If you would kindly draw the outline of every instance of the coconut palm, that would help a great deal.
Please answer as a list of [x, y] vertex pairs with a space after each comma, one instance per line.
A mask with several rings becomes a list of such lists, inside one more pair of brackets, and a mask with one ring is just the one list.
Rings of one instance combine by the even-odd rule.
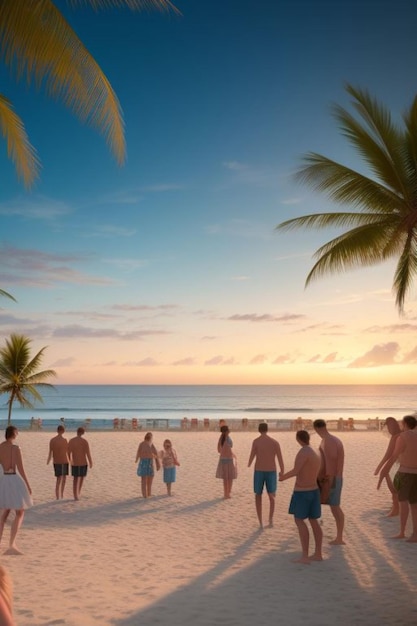
[[352, 205], [353, 212], [336, 212], [312, 214], [288, 220], [278, 225], [277, 229], [342, 227], [345, 231], [318, 249], [314, 254], [316, 261], [306, 280], [306, 285], [326, 274], [334, 273], [357, 267], [374, 265], [391, 258], [396, 258], [397, 262], [393, 280], [393, 289], [400, 314], [404, 312], [404, 305], [417, 271], [417, 96], [404, 114], [401, 126], [394, 124], [389, 111], [366, 91], [347, 85], [346, 89], [352, 98], [352, 104], [356, 117], [340, 106], [334, 106], [333, 113], [339, 124], [342, 133], [353, 146], [367, 166], [367, 173], [362, 173], [316, 153], [309, 153], [304, 156], [304, 166], [295, 174], [298, 180], [325, 194], [336, 203]]
[[[34, 82], [37, 87], [44, 87], [48, 95], [61, 101], [83, 121], [95, 126], [105, 137], [119, 164], [123, 163], [125, 156], [124, 126], [120, 104], [107, 78], [52, 0], [0, 0], [0, 58], [18, 80], [25, 78], [28, 84]], [[0, 129], [7, 142], [8, 154], [15, 166], [18, 175], [27, 187], [38, 177], [40, 164], [35, 150], [30, 143], [21, 118], [16, 114], [11, 103], [5, 96], [0, 94]], [[176, 10], [169, 0], [68, 0], [70, 5], [87, 4], [96, 9], [113, 6], [134, 9], [156, 8], [160, 10]]]
[[0, 393], [5, 393], [9, 394], [9, 398], [7, 402], [8, 408], [8, 424], [10, 424], [13, 403], [16, 399], [22, 407], [29, 408], [34, 408], [33, 401], [42, 402], [42, 397], [38, 390], [38, 387], [47, 387], [52, 388], [54, 386], [44, 381], [56, 375], [55, 370], [47, 370], [39, 371], [39, 367], [41, 363], [46, 347], [42, 348], [35, 356], [31, 357], [30, 350], [31, 339], [23, 335], [12, 334], [9, 339], [6, 339], [5, 344], [0, 350]]

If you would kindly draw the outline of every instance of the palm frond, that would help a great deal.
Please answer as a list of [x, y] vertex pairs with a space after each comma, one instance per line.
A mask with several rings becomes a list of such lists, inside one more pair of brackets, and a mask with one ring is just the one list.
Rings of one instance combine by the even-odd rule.
[[336, 273], [363, 266], [372, 266], [386, 259], [386, 244], [390, 237], [390, 231], [389, 224], [381, 222], [377, 224], [366, 224], [351, 230], [335, 238], [318, 249], [313, 256], [318, 259], [306, 279], [306, 286], [323, 275]]
[[373, 224], [377, 224], [383, 220], [388, 219], [385, 213], [381, 214], [373, 213], [357, 213], [338, 212], [334, 213], [317, 213], [290, 219], [279, 224], [275, 229], [287, 231], [303, 228], [314, 228], [319, 229], [333, 227], [342, 227], [362, 225]]
[[417, 97], [416, 95], [409, 110], [403, 116], [404, 121], [407, 131], [404, 142], [403, 151], [403, 156], [410, 183], [411, 192], [416, 199], [417, 195]]
[[[23, 180], [25, 187], [31, 187], [39, 175], [40, 164], [35, 150], [30, 143], [23, 123], [20, 117], [16, 114], [10, 101], [2, 95], [0, 95], [0, 126], [2, 135], [6, 139], [8, 156], [12, 161], [15, 166], [18, 177]], [[5, 292], [1, 291], [1, 295], [10, 295]]]
[[372, 211], [373, 210], [390, 212], [406, 206], [404, 199], [392, 190], [352, 169], [336, 162], [322, 155], [315, 153], [307, 153], [302, 160], [305, 165], [295, 174], [295, 178], [298, 182], [306, 184], [319, 192], [323, 192], [332, 200], [341, 204], [352, 204], [357, 207]]
[[161, 11], [172, 11], [180, 15], [180, 11], [168, 0], [69, 0], [69, 4], [76, 6], [88, 5], [97, 10], [103, 8], [109, 8], [113, 7], [120, 8], [126, 7], [132, 10], [148, 10], [155, 9]]
[[[0, 296], [8, 298], [16, 302], [16, 300], [12, 295], [5, 291], [1, 289], [0, 290]], [[0, 97], [1, 99], [1, 95]]]
[[28, 83], [34, 81], [38, 88], [44, 84], [48, 95], [60, 100], [84, 122], [96, 127], [104, 136], [119, 163], [123, 163], [125, 156], [124, 124], [119, 102], [105, 75], [63, 16], [50, 0], [2, 0], [0, 4], [0, 32], [1, 46], [0, 50], [6, 64], [15, 71], [18, 79], [25, 75]]
[[407, 238], [398, 262], [394, 276], [393, 289], [396, 295], [396, 304], [401, 314], [404, 312], [404, 305], [406, 297], [417, 274], [417, 243], [415, 235], [410, 234]]

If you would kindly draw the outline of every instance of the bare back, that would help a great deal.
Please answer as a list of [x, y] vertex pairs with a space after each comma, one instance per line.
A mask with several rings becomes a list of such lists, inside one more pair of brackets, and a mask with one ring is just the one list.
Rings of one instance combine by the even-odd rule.
[[344, 459], [344, 450], [343, 445], [340, 439], [327, 432], [325, 436], [322, 440], [320, 447], [324, 455], [326, 464], [325, 473], [330, 476], [335, 476], [342, 477], [343, 473]]
[[320, 456], [309, 446], [303, 446], [298, 452], [295, 460], [296, 480], [294, 490], [297, 491], [307, 491], [317, 489], [317, 478], [319, 473], [321, 462]]
[[260, 471], [276, 471], [276, 459], [277, 457], [282, 472], [283, 468], [281, 449], [278, 441], [266, 434], [262, 434], [253, 441], [252, 448], [249, 460], [249, 466], [254, 458], [255, 458], [255, 470]]
[[400, 464], [399, 470], [402, 472], [417, 474], [417, 432], [414, 428], [413, 430], [404, 430], [398, 437], [396, 443], [396, 449], [400, 450], [399, 458]]
[[68, 463], [68, 441], [61, 435], [57, 435], [50, 440], [50, 451], [52, 454], [53, 462], [56, 464], [63, 464]]
[[88, 442], [84, 439], [82, 437], [76, 436], [69, 441], [68, 448], [68, 452], [73, 466], [82, 466], [87, 465], [88, 460], [91, 466], [91, 459]]

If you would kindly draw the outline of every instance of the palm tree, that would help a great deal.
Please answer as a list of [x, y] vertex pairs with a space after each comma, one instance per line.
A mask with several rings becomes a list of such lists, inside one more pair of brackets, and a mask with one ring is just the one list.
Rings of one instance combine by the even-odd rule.
[[33, 401], [42, 402], [42, 397], [38, 390], [38, 387], [46, 387], [53, 388], [53, 385], [44, 382], [49, 378], [57, 375], [54, 370], [38, 371], [46, 347], [42, 348], [34, 357], [31, 357], [30, 350], [31, 339], [23, 335], [13, 334], [7, 339], [4, 347], [0, 348], [0, 393], [9, 393], [8, 406], [8, 424], [10, 424], [13, 403], [16, 399], [24, 408], [34, 408]]
[[[95, 126], [105, 137], [119, 164], [123, 164], [125, 157], [125, 147], [124, 126], [120, 104], [106, 76], [72, 29], [52, 0], [0, 0], [0, 58], [18, 79], [26, 78], [28, 84], [34, 82], [37, 87], [43, 86], [47, 94], [61, 101], [83, 121]], [[27, 187], [31, 186], [39, 174], [40, 164], [35, 150], [30, 143], [21, 118], [15, 112], [11, 103], [5, 96], [0, 94], [0, 129], [7, 142], [8, 154], [15, 166], [18, 175]], [[88, 4], [95, 8], [114, 6], [118, 7], [125, 6], [133, 10], [151, 8], [179, 11], [168, 0], [69, 0], [69, 4]]]
[[404, 304], [417, 272], [417, 95], [408, 111], [404, 112], [402, 125], [393, 124], [389, 111], [366, 91], [347, 85], [346, 90], [351, 95], [356, 117], [340, 106], [334, 105], [333, 112], [342, 133], [353, 146], [367, 166], [368, 173], [361, 173], [316, 153], [309, 153], [304, 156], [304, 166], [295, 174], [298, 180], [325, 194], [338, 204], [350, 204], [355, 210], [351, 212], [336, 212], [312, 214], [288, 220], [278, 225], [277, 229], [342, 227], [347, 230], [318, 249], [314, 256], [316, 261], [306, 280], [306, 286], [326, 274], [335, 273], [356, 267], [375, 265], [391, 258], [398, 258], [393, 281], [393, 290], [400, 315], [404, 312]]

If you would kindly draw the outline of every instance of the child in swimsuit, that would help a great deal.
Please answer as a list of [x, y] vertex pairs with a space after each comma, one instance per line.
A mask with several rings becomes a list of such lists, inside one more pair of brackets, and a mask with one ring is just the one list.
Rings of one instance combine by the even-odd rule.
[[172, 483], [176, 482], [176, 466], [179, 466], [180, 464], [177, 457], [176, 451], [172, 448], [172, 444], [170, 440], [166, 439], [163, 444], [164, 448], [159, 454], [161, 459], [163, 470], [163, 480], [166, 485], [167, 489], [167, 494], [171, 496], [171, 489]]

